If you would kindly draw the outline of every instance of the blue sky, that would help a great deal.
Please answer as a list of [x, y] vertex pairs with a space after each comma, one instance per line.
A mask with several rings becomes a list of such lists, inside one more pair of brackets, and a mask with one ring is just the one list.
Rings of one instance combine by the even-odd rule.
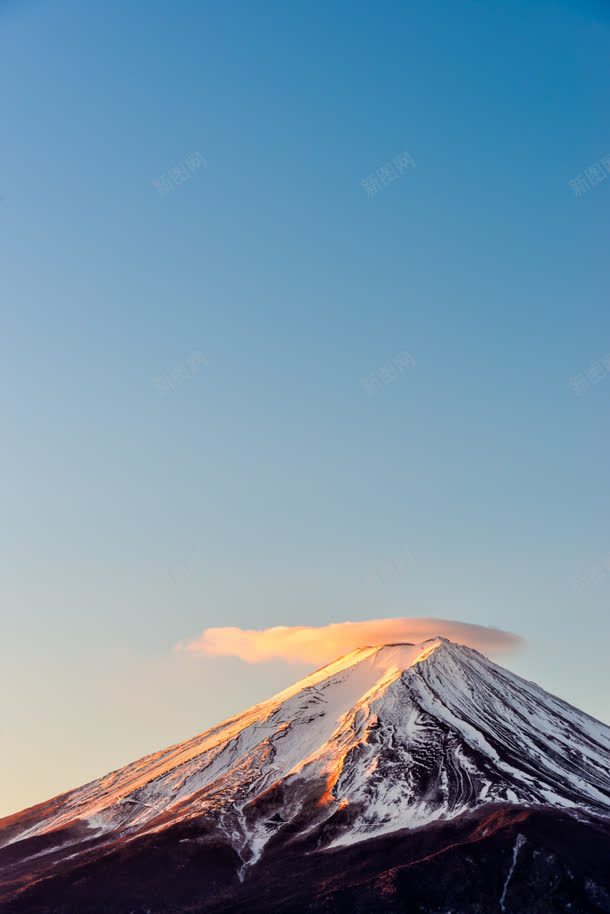
[[[0, 6], [0, 89], [4, 121], [0, 199], [3, 303], [1, 480], [3, 493], [0, 684], [13, 699], [1, 714], [2, 739], [14, 747], [0, 761], [0, 813], [25, 806], [197, 731], [297, 677], [292, 668], [176, 656], [171, 646], [211, 625], [321, 624], [386, 616], [437, 616], [511, 629], [526, 638], [527, 648], [507, 661], [512, 668], [607, 721], [610, 574], [601, 561], [610, 553], [608, 465], [610, 368], [579, 397], [569, 381], [610, 354], [607, 236], [610, 176], [577, 197], [568, 183], [610, 154], [607, 101], [610, 66], [610, 11], [602, 2], [282, 3], [52, 3], [12, 1]], [[360, 183], [406, 149], [416, 164], [370, 197]], [[153, 183], [198, 151], [207, 164], [162, 197]], [[371, 395], [362, 382], [406, 350], [416, 362]], [[161, 390], [175, 366], [184, 378]], [[187, 368], [194, 352], [206, 362]], [[392, 571], [394, 556], [411, 558]]]

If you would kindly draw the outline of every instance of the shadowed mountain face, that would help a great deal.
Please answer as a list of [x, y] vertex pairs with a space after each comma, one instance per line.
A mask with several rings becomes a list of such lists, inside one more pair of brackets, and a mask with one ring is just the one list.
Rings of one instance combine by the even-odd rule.
[[7, 912], [145, 912], [213, 911], [288, 912], [491, 912], [610, 911], [610, 729], [466, 647], [436, 639], [420, 644], [361, 648], [320, 670], [275, 697], [182, 744], [147, 757], [90, 784], [0, 822], [0, 903]]

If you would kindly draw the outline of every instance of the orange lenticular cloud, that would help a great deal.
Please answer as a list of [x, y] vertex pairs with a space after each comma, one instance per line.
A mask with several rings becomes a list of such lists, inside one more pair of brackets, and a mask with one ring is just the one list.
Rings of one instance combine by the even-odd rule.
[[261, 663], [274, 660], [281, 660], [288, 663], [322, 664], [360, 647], [387, 643], [408, 642], [416, 643], [439, 636], [479, 649], [484, 653], [491, 654], [520, 647], [523, 642], [519, 636], [502, 630], [469, 623], [432, 618], [392, 618], [363, 621], [334, 623], [322, 626], [280, 626], [259, 630], [252, 630], [235, 627], [206, 628], [199, 637], [178, 645], [179, 650], [211, 656], [235, 656], [249, 663]]

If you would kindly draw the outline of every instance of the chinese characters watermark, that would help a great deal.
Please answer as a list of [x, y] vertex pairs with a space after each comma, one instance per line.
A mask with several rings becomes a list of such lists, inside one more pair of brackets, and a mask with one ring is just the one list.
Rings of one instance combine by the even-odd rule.
[[178, 384], [193, 376], [201, 366], [206, 366], [206, 359], [198, 349], [189, 355], [181, 362], [171, 368], [164, 374], [155, 379], [155, 384], [160, 391], [166, 392], [172, 389]]
[[607, 178], [610, 173], [610, 153], [588, 168], [581, 174], [569, 181], [569, 185], [573, 190], [576, 197], [580, 197], [594, 186]]
[[409, 153], [405, 151], [383, 166], [367, 178], [361, 181], [361, 185], [369, 197], [373, 196], [383, 187], [387, 186], [392, 182], [396, 180], [410, 167], [415, 167], [415, 163]]
[[586, 368], [583, 372], [576, 376], [571, 378], [569, 382], [576, 395], [580, 396], [593, 386], [602, 380], [610, 373], [610, 352], [597, 361]]
[[168, 566], [168, 571], [173, 580], [181, 576], [185, 573], [190, 573], [192, 560], [196, 553], [195, 549], [182, 559], [175, 562]]
[[201, 167], [207, 167], [207, 163], [200, 152], [193, 153], [184, 160], [171, 168], [166, 174], [154, 180], [153, 185], [157, 190], [160, 196], [164, 196], [194, 175]]
[[370, 574], [367, 580], [369, 584], [374, 583], [378, 580], [382, 580], [393, 574], [398, 574], [403, 567], [412, 566], [416, 563], [412, 554], [407, 551], [402, 551], [390, 557], [378, 565], [374, 572]]
[[416, 363], [415, 360], [408, 351], [404, 351], [377, 369], [367, 377], [362, 379], [362, 383], [368, 394], [373, 394], [395, 379], [409, 367], [414, 367]]
[[590, 587], [597, 584], [610, 574], [610, 553], [607, 554], [597, 559], [586, 564], [581, 570], [574, 580], [575, 584], [579, 587]]

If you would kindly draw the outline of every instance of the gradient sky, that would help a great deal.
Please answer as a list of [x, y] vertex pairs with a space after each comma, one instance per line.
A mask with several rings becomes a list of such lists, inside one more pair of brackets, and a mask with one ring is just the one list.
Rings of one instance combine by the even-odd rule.
[[[0, 4], [2, 359], [0, 647], [0, 815], [32, 804], [204, 728], [304, 675], [303, 668], [185, 655], [171, 649], [208, 626], [266, 627], [400, 616], [435, 616], [510, 629], [528, 642], [506, 665], [608, 722], [610, 615], [609, 447], [610, 368], [579, 397], [569, 382], [610, 354], [608, 226], [610, 175], [578, 198], [568, 183], [609, 154], [610, 7], [604, 2], [328, 2], [9, 2]], [[360, 183], [406, 149], [416, 165], [370, 198]], [[208, 164], [163, 197], [152, 184], [197, 151]], [[417, 363], [370, 395], [361, 381], [407, 350]], [[175, 367], [183, 378], [161, 389]], [[193, 352], [206, 363], [186, 368]]]

